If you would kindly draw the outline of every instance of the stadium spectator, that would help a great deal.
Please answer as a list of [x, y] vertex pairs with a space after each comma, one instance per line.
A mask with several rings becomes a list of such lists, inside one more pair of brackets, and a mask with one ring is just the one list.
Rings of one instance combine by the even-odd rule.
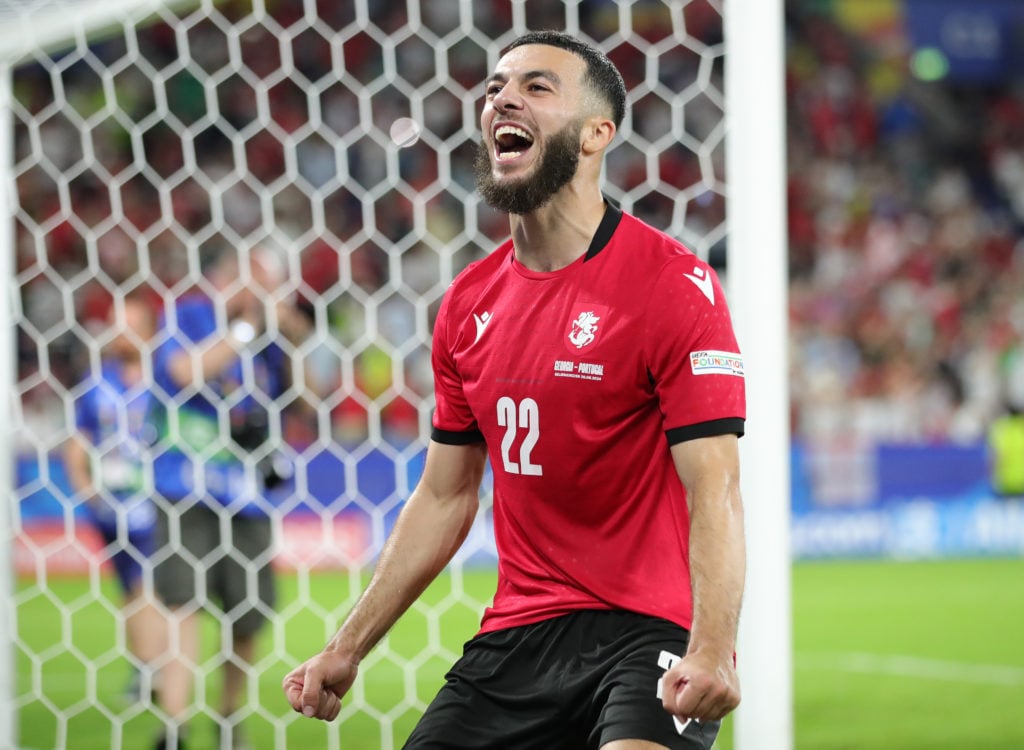
[[1024, 414], [1020, 408], [1011, 403], [1006, 406], [1005, 413], [999, 416], [989, 428], [988, 439], [991, 485], [997, 496], [1008, 498], [1024, 498]]
[[266, 492], [285, 478], [275, 442], [280, 436], [281, 395], [292, 385], [292, 361], [286, 350], [307, 337], [311, 323], [281, 294], [285, 277], [280, 258], [269, 250], [255, 249], [246, 255], [220, 245], [205, 252], [202, 286], [179, 300], [164, 322], [165, 338], [155, 352], [154, 378], [169, 398], [155, 465], [157, 490], [165, 501], [158, 516], [159, 555], [154, 573], [158, 595], [170, 610], [170, 661], [160, 674], [160, 703], [172, 721], [159, 739], [156, 747], [176, 747], [181, 743], [199, 661], [201, 611], [210, 610], [229, 633], [230, 653], [224, 653], [220, 732], [230, 734], [229, 747], [244, 747], [237, 712], [243, 701], [247, 667], [253, 662], [257, 634], [274, 608], [275, 588], [272, 567], [272, 508]]
[[362, 659], [452, 558], [475, 517], [485, 460], [494, 467], [494, 524], [499, 553], [497, 592], [477, 634], [408, 739], [406, 747], [487, 748], [496, 747], [711, 748], [721, 719], [740, 702], [733, 654], [744, 573], [742, 510], [738, 486], [738, 435], [743, 433], [745, 407], [741, 360], [721, 289], [711, 268], [677, 242], [607, 202], [599, 187], [604, 156], [626, 113], [626, 87], [609, 58], [566, 33], [544, 32], [521, 37], [505, 50], [487, 84], [477, 171], [480, 193], [490, 205], [510, 216], [512, 238], [454, 280], [437, 317], [433, 349], [437, 409], [424, 473], [388, 539], [368, 588], [325, 649], [287, 675], [282, 686], [294, 710], [321, 719], [335, 719]]
[[149, 384], [149, 346], [156, 329], [156, 312], [148, 299], [138, 294], [125, 296], [122, 307], [123, 321], [119, 322], [116, 308], [110, 308], [109, 329], [116, 333], [102, 353], [99, 372], [86, 375], [75, 403], [75, 430], [64, 449], [65, 468], [70, 484], [105, 544], [102, 555], [112, 563], [120, 587], [127, 645], [132, 657], [133, 676], [125, 695], [134, 703], [151, 694], [153, 669], [166, 647], [166, 624], [153, 599], [151, 556], [154, 550], [156, 509], [146, 487], [152, 487], [150, 448], [157, 437], [153, 419], [155, 397]]

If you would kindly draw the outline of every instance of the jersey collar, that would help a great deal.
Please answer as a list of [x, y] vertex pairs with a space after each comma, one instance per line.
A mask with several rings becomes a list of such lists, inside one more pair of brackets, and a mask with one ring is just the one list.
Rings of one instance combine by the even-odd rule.
[[606, 210], [584, 257], [584, 262], [591, 260], [599, 254], [609, 243], [622, 218], [622, 211], [613, 200], [605, 196]]

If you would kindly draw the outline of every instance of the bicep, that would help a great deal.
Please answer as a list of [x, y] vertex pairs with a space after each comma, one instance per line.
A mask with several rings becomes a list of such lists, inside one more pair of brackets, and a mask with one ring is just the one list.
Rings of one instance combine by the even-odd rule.
[[679, 442], [670, 448], [676, 470], [687, 492], [688, 501], [692, 507], [694, 499], [709, 497], [734, 498], [738, 503], [739, 491], [739, 462], [738, 437], [734, 434], [724, 434]]
[[[62, 457], [68, 478], [72, 482], [73, 486], [86, 480], [90, 472], [90, 463], [88, 449], [91, 439], [87, 434], [77, 429], [64, 444]], [[81, 488], [75, 486], [76, 491]]]
[[65, 461], [74, 462], [78, 462], [84, 459], [88, 454], [86, 444], [92, 442], [88, 435], [80, 430], [76, 430], [68, 439], [64, 445], [64, 455]]
[[441, 500], [458, 498], [475, 501], [478, 495], [487, 455], [485, 443], [477, 442], [464, 445], [454, 445], [442, 443], [432, 440], [428, 445], [425, 467], [419, 486], [420, 489]]
[[157, 349], [154, 360], [154, 369], [157, 374], [163, 374], [163, 380], [175, 388], [184, 388], [192, 382], [192, 361], [190, 353], [182, 344], [172, 337], [168, 339]]
[[74, 458], [84, 455], [95, 442], [99, 419], [94, 398], [95, 391], [90, 391], [86, 396], [76, 401], [75, 406], [75, 422], [68, 438], [64, 445], [64, 453]]

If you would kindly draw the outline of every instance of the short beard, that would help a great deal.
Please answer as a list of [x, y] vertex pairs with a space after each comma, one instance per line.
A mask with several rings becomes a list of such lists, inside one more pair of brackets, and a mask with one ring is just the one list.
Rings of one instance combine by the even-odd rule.
[[548, 203], [558, 191], [572, 180], [576, 173], [579, 161], [580, 136], [582, 129], [582, 120], [568, 124], [547, 141], [540, 162], [535, 166], [534, 175], [507, 182], [499, 182], [494, 176], [490, 151], [484, 138], [478, 146], [474, 166], [477, 188], [486, 203], [493, 208], [511, 214], [528, 214]]

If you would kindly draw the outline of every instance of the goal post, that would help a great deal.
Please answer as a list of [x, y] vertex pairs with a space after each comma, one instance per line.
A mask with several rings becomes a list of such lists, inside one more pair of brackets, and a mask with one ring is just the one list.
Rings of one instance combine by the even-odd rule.
[[734, 720], [737, 750], [790, 750], [793, 746], [793, 683], [790, 572], [790, 456], [787, 309], [786, 165], [783, 0], [730, 0], [724, 4], [725, 36], [727, 41], [726, 90], [728, 201], [727, 206], [730, 303], [746, 368], [749, 431], [741, 441], [741, 476], [747, 532], [748, 570], [738, 647], [743, 699]]
[[16, 359], [12, 356], [16, 349], [14, 332], [18, 324], [19, 288], [15, 272], [16, 249], [14, 223], [19, 201], [14, 176], [15, 139], [12, 113], [14, 106], [13, 78], [16, 66], [32, 54], [44, 54], [51, 49], [64, 49], [78, 40], [86, 43], [117, 27], [160, 10], [183, 5], [181, 0], [11, 0], [0, 4], [0, 280], [0, 352], [7, 353], [0, 360], [0, 417], [0, 454], [6, 457], [0, 465], [0, 541], [5, 551], [0, 557], [0, 669], [0, 747], [13, 748], [18, 746], [15, 639], [19, 629], [17, 605], [14, 596], [14, 552], [20, 519], [14, 489], [16, 482], [15, 460], [16, 432], [21, 421]]
[[198, 0], [8, 0], [0, 4], [0, 52], [6, 59], [17, 60], [31, 54], [52, 49], [60, 50], [79, 40], [86, 44], [129, 24], [138, 22], [160, 11], [170, 11], [200, 4]]
[[16, 198], [11, 189], [10, 177], [13, 161], [11, 68], [6, 61], [0, 60], [0, 395], [0, 456], [4, 457], [0, 462], [0, 545], [5, 550], [0, 556], [0, 663], [0, 747], [16, 747], [16, 717], [13, 699], [15, 681], [14, 644], [10, 635], [16, 632], [17, 613], [13, 597], [13, 555], [9, 553], [13, 546], [12, 516], [14, 512], [11, 489], [14, 483], [13, 462], [13, 395], [15, 391], [14, 344], [12, 315], [14, 251], [13, 215]]
[[[60, 448], [72, 432], [80, 377], [96, 371], [110, 338], [102, 312], [146, 288], [165, 310], [201, 279], [200, 257], [211, 242], [276, 251], [288, 280], [276, 297], [300, 305], [314, 327], [307, 341], [288, 348], [316, 415], [303, 417], [294, 387], [273, 403], [275, 448], [292, 472], [272, 500], [279, 574], [288, 584], [253, 664], [241, 718], [258, 747], [313, 746], [376, 750], [398, 746], [485, 605], [494, 562], [488, 499], [450, 573], [368, 659], [337, 726], [321, 727], [284, 708], [279, 686], [283, 672], [320, 646], [349, 606], [420, 470], [433, 403], [429, 351], [433, 317], [451, 277], [507, 236], [507, 222], [473, 195], [472, 162], [483, 83], [506, 43], [531, 28], [561, 28], [599, 44], [624, 72], [632, 111], [607, 158], [607, 195], [720, 267], [728, 243], [730, 300], [751, 368], [763, 368], [773, 346], [784, 351], [783, 330], [755, 336], [762, 302], [785, 305], [776, 288], [768, 301], [753, 286], [757, 274], [778, 278], [778, 204], [762, 204], [756, 213], [735, 186], [776, 180], [779, 155], [768, 163], [747, 157], [752, 125], [735, 97], [744, 85], [724, 63], [733, 56], [758, 70], [748, 33], [735, 32], [741, 14], [782, 14], [781, 0], [566, 3], [528, 0], [352, 0], [0, 0], [0, 275], [1, 344], [9, 351], [0, 379], [10, 397], [0, 409], [0, 448], [18, 462], [0, 471], [4, 495], [0, 537], [12, 552], [0, 562], [0, 747], [19, 747], [19, 733], [38, 732], [33, 745], [139, 747], [160, 717], [160, 707], [145, 701], [126, 709], [108, 683], [124, 674], [126, 640], [115, 602], [108, 600], [110, 567], [62, 473]], [[769, 494], [772, 501], [751, 514], [780, 512], [787, 486], [752, 454], [776, 456], [783, 447], [778, 409], [753, 406], [744, 443], [748, 506]], [[217, 726], [217, 688], [205, 678], [232, 657], [223, 638], [205, 653], [195, 691], [194, 723]], [[750, 400], [785, 398], [774, 371], [758, 380]], [[420, 133], [392, 141], [390, 125], [407, 116], [418, 121]], [[750, 243], [762, 221], [776, 242], [770, 254]], [[773, 577], [780, 571], [779, 551], [758, 543], [751, 555], [769, 555]], [[748, 704], [767, 699], [763, 680], [745, 684]], [[748, 595], [747, 619], [758, 619], [764, 599]], [[739, 750], [767, 747], [751, 730]], [[779, 126], [763, 111], [755, 118], [775, 133]], [[743, 645], [741, 659], [773, 644]], [[250, 471], [261, 456], [239, 455]], [[773, 715], [763, 731], [781, 731]]]

